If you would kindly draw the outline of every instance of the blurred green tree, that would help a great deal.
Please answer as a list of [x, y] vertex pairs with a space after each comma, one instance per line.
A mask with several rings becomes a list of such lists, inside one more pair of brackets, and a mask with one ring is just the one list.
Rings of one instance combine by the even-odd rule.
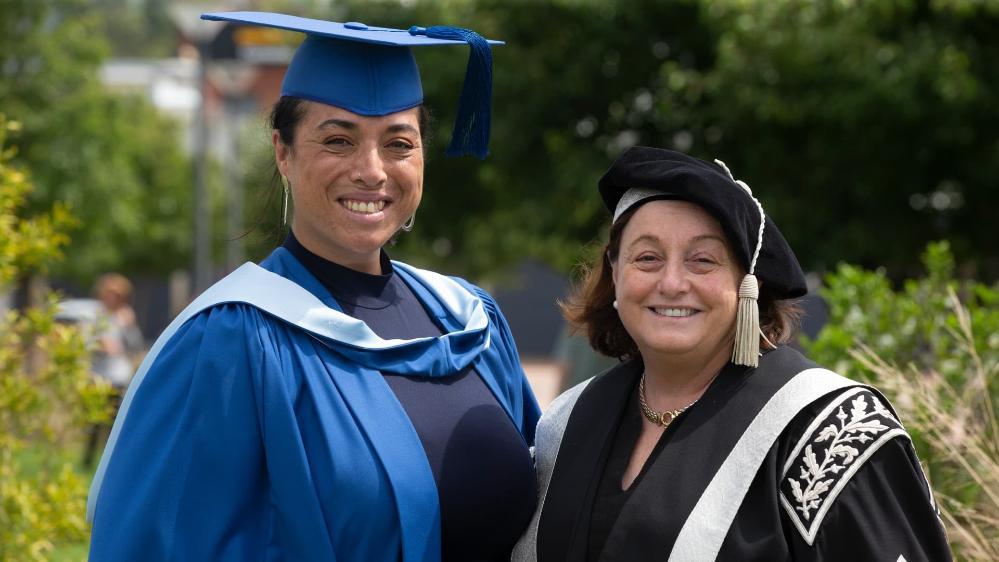
[[99, 82], [99, 66], [109, 50], [101, 34], [101, 16], [82, 0], [10, 0], [5, 2], [0, 27], [0, 103], [9, 117], [23, 123], [17, 162], [33, 171], [36, 188], [29, 201], [30, 210], [46, 209], [56, 201], [64, 201], [81, 223], [66, 251], [66, 260], [54, 266], [55, 274], [86, 280], [107, 269], [148, 273], [169, 271], [187, 263], [190, 242], [189, 189], [190, 165], [182, 150], [178, 128], [141, 97], [108, 93]]
[[495, 49], [492, 155], [483, 162], [441, 158], [463, 76], [465, 54], [430, 48], [416, 54], [423, 70], [427, 102], [438, 117], [417, 229], [401, 238], [399, 252], [422, 262], [471, 275], [497, 271], [523, 256], [534, 256], [567, 270], [608, 220], [595, 192], [595, 183], [612, 158], [633, 143], [675, 148], [706, 158], [722, 158], [761, 195], [808, 269], [822, 269], [843, 259], [864, 266], [884, 265], [893, 280], [919, 270], [919, 252], [930, 239], [949, 238], [963, 275], [971, 262], [985, 278], [999, 276], [999, 255], [980, 241], [990, 239], [994, 214], [999, 207], [999, 102], [999, 71], [991, 61], [999, 57], [999, 2], [896, 0], [830, 2], [741, 0], [659, 2], [652, 0], [452, 0], [445, 2], [376, 2], [355, 0], [310, 14], [340, 21], [349, 19], [398, 26], [414, 23], [464, 25], [509, 43]]
[[[87, 483], [67, 458], [69, 444], [87, 424], [107, 421], [110, 414], [107, 407], [110, 385], [91, 376], [85, 334], [75, 327], [55, 322], [55, 295], [48, 295], [43, 305], [0, 315], [0, 561], [46, 561], [56, 545], [84, 541], [89, 530], [84, 518]], [[9, 131], [20, 129], [0, 115], [0, 289], [6, 288], [12, 281], [41, 270], [59, 257], [69, 241], [65, 230], [73, 222], [63, 206], [56, 204], [42, 213], [28, 215], [23, 207], [32, 185], [27, 172], [9, 163], [16, 152], [5, 143]]]
[[867, 267], [886, 266], [889, 276], [896, 280], [919, 271], [919, 251], [931, 240], [947, 238], [963, 265], [975, 260], [983, 277], [999, 276], [999, 255], [982, 241], [994, 238], [994, 218], [999, 206], [999, 103], [999, 72], [993, 62], [999, 55], [999, 2], [894, 0], [825, 2], [748, 0], [704, 2], [703, 17], [717, 37], [715, 63], [702, 71], [669, 71], [657, 93], [657, 110], [677, 115], [693, 152], [720, 157], [759, 191], [765, 206], [776, 218], [806, 267], [819, 268], [844, 260]]
[[100, 13], [100, 32], [107, 40], [114, 56], [129, 57], [166, 57], [173, 56], [176, 46], [176, 30], [170, 20], [169, 9], [171, 2], [163, 0], [88, 0], [91, 7]]

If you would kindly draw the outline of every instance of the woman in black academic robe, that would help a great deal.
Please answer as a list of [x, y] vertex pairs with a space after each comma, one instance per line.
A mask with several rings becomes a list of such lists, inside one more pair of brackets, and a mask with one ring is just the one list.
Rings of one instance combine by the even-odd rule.
[[637, 146], [620, 157], [600, 181], [600, 192], [614, 218], [606, 250], [592, 267], [579, 293], [565, 305], [567, 317], [586, 332], [595, 350], [622, 359], [622, 364], [567, 391], [550, 405], [538, 426], [535, 451], [541, 497], [533, 522], [515, 550], [514, 561], [682, 561], [883, 560], [889, 562], [951, 559], [943, 529], [911, 442], [885, 398], [876, 390], [821, 368], [787, 346], [797, 313], [791, 300], [806, 293], [804, 278], [793, 252], [745, 183], [735, 180], [720, 160], [713, 164], [672, 151]]

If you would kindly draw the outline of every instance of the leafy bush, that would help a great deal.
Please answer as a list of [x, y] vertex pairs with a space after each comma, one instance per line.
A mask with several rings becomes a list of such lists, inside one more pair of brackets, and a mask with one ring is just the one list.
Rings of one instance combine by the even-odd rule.
[[[43, 304], [0, 316], [0, 561], [45, 560], [56, 544], [86, 540], [88, 528], [84, 519], [87, 484], [66, 459], [67, 445], [87, 424], [108, 420], [107, 397], [110, 389], [90, 375], [88, 350], [83, 335], [76, 328], [55, 322], [55, 295], [48, 295]], [[0, 289], [26, 278], [60, 256], [61, 248], [69, 242], [65, 232], [72, 223], [70, 215], [58, 204], [47, 214], [24, 219], [17, 216], [32, 185], [24, 172], [8, 165], [14, 149], [4, 148], [7, 133], [18, 128], [0, 116]]]
[[954, 337], [959, 325], [956, 304], [948, 295], [951, 290], [958, 295], [961, 305], [967, 309], [974, 329], [974, 346], [985, 363], [994, 365], [999, 359], [999, 287], [971, 281], [961, 283], [954, 278], [954, 261], [948, 242], [931, 243], [921, 257], [927, 273], [923, 278], [906, 280], [897, 292], [883, 270], [870, 271], [849, 265], [840, 265], [834, 274], [828, 275], [822, 294], [829, 307], [829, 323], [814, 341], [805, 343], [813, 359], [849, 376], [864, 378], [868, 372], [862, 365], [851, 361], [848, 351], [861, 343], [875, 353], [903, 366], [936, 370], [952, 384], [960, 385], [968, 376], [971, 358], [962, 352], [963, 343]]
[[931, 243], [923, 255], [926, 277], [908, 280], [896, 291], [882, 271], [867, 271], [844, 264], [826, 278], [826, 288], [821, 291], [830, 308], [829, 323], [814, 341], [804, 342], [813, 359], [848, 376], [873, 383], [889, 396], [909, 431], [933, 487], [956, 556], [968, 560], [999, 560], [999, 424], [995, 415], [999, 392], [994, 383], [999, 370], [999, 288], [972, 281], [960, 282], [953, 277], [954, 261], [947, 242]]

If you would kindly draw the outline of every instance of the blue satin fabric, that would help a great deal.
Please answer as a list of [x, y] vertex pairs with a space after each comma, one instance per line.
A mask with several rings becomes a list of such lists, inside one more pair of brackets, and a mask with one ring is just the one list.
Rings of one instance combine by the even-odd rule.
[[[440, 559], [440, 519], [437, 489], [421, 442], [405, 412], [379, 371], [446, 374], [471, 363], [524, 436], [526, 446], [531, 443], [539, 411], [524, 377], [509, 329], [493, 300], [480, 289], [461, 283], [484, 303], [490, 323], [477, 354], [443, 336], [415, 354], [411, 346], [373, 352], [315, 336], [244, 304], [224, 304], [201, 312], [181, 327], [161, 352], [135, 393], [97, 496], [90, 561], [161, 560], [245, 561], [249, 560], [436, 561]], [[297, 283], [334, 309], [335, 299], [286, 251], [278, 248], [261, 266]], [[427, 285], [406, 268], [397, 268], [416, 294], [450, 331], [462, 329]]]

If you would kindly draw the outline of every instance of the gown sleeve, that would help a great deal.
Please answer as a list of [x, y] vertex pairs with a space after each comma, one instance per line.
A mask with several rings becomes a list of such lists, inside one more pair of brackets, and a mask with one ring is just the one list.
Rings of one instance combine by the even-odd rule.
[[869, 389], [836, 400], [824, 419], [811, 426], [801, 440], [780, 483], [783, 522], [791, 537], [790, 550], [795, 561], [867, 560], [893, 562], [947, 561], [952, 559], [942, 523], [910, 440], [901, 425]]
[[156, 358], [134, 395], [115, 447], [110, 457], [96, 507], [89, 560], [104, 561], [216, 560], [227, 561], [261, 560], [269, 541], [268, 481], [265, 466], [258, 410], [258, 374], [276, 359], [268, 356], [261, 342], [262, 317], [241, 305], [225, 305], [204, 311], [182, 326]]

